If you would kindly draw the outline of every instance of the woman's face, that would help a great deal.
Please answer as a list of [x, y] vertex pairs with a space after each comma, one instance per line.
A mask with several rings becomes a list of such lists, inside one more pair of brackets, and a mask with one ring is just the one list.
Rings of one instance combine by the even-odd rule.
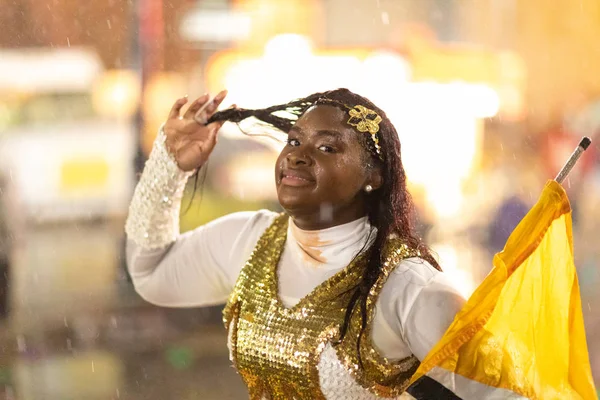
[[371, 158], [359, 141], [358, 133], [346, 123], [348, 115], [336, 107], [325, 105], [320, 105], [310, 109], [301, 116], [289, 133], [287, 144], [278, 157], [275, 171], [278, 198], [281, 205], [301, 229], [322, 229], [352, 221], [365, 215], [365, 186], [369, 184], [375, 189], [381, 186], [381, 175], [379, 169], [367, 167], [367, 161]]

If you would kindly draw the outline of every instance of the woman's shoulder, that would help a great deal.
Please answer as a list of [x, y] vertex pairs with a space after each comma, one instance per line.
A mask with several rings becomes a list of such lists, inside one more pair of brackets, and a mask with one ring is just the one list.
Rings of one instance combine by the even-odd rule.
[[211, 223], [223, 223], [243, 225], [247, 225], [251, 227], [269, 226], [280, 213], [265, 209], [261, 209], [256, 211], [241, 211], [228, 214], [212, 221]]
[[[377, 301], [377, 309], [382, 319], [392, 329], [396, 336], [402, 339], [419, 359], [423, 359], [432, 346], [439, 340], [465, 302], [464, 298], [447, 274], [434, 268], [427, 260], [416, 257], [402, 259], [386, 279]], [[374, 328], [373, 332], [374, 338], [378, 331]]]
[[378, 304], [387, 316], [394, 315], [398, 317], [398, 321], [402, 327], [413, 326], [407, 321], [421, 320], [427, 320], [432, 319], [441, 321], [450, 318], [444, 329], [450, 324], [452, 318], [462, 307], [466, 301], [465, 296], [451, 278], [449, 274], [438, 270], [425, 260], [418, 257], [403, 259], [389, 276], [382, 289]]
[[441, 272], [434, 267], [429, 262], [422, 258], [418, 257], [410, 257], [404, 259], [398, 263], [391, 273], [390, 277], [392, 280], [394, 276], [397, 276], [396, 280], [405, 280], [410, 283], [425, 285], [429, 284]]
[[276, 212], [264, 209], [256, 211], [247, 211], [235, 212], [218, 218], [208, 223], [205, 227], [212, 231], [217, 230], [228, 236], [231, 235], [231, 239], [237, 236], [238, 239], [242, 238], [246, 238], [257, 241], [258, 239], [280, 214]]
[[448, 274], [437, 269], [427, 261], [418, 257], [412, 257], [401, 260], [390, 274], [384, 286], [384, 290], [389, 289], [395, 291], [402, 290], [407, 294], [411, 293], [416, 296], [423, 292], [440, 291], [460, 294], [459, 290], [453, 282]]
[[231, 213], [213, 220], [205, 225], [187, 233], [187, 235], [206, 238], [206, 245], [223, 256], [221, 264], [226, 266], [229, 283], [233, 285], [241, 269], [251, 254], [260, 238], [277, 217], [282, 214], [268, 210], [263, 209], [256, 211], [247, 211]]

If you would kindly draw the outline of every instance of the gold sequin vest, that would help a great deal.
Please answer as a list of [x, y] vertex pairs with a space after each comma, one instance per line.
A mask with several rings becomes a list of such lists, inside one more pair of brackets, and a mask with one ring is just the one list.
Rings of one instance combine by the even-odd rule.
[[417, 256], [416, 252], [395, 240], [389, 240], [385, 250], [386, 260], [382, 268], [382, 274], [370, 292], [367, 302], [367, 320], [365, 333], [361, 336], [360, 351], [360, 362], [357, 347], [361, 325], [360, 312], [356, 306], [345, 338], [338, 344], [339, 329], [344, 319], [347, 304], [365, 268], [365, 258], [360, 256], [343, 270], [321, 284], [291, 308], [285, 307], [278, 298], [277, 267], [286, 240], [288, 216], [282, 215], [276, 219], [259, 240], [250, 258], [241, 271], [234, 289], [224, 310], [224, 322], [229, 332], [232, 361], [249, 389], [250, 399], [325, 399], [319, 387], [319, 372], [317, 368], [322, 350], [329, 341], [333, 344], [340, 361], [359, 384], [380, 397], [396, 397], [406, 389], [410, 378], [420, 364], [414, 356], [392, 362], [379, 355], [371, 344], [371, 330], [376, 300], [389, 274], [403, 258]]

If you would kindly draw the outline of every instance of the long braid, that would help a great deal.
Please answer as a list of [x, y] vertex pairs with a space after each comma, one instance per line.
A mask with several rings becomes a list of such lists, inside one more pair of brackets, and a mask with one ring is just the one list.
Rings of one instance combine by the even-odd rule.
[[[217, 121], [226, 121], [238, 123], [248, 118], [253, 117], [286, 133], [290, 130], [297, 118], [306, 112], [307, 109], [314, 105], [317, 100], [323, 96], [323, 93], [316, 93], [305, 98], [296, 100], [285, 104], [277, 105], [262, 109], [253, 109], [233, 108], [220, 111], [212, 115], [207, 122], [207, 124]], [[273, 114], [282, 111], [290, 115], [290, 119]]]

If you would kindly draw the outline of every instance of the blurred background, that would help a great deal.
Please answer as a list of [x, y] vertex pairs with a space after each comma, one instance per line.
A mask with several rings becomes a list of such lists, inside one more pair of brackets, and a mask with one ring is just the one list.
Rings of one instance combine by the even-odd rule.
[[[572, 201], [575, 249], [590, 356], [596, 385], [600, 386], [600, 238], [600, 163], [597, 155], [600, 131], [600, 2], [593, 0], [512, 0], [102, 0], [0, 0], [0, 399], [245, 399], [244, 387], [229, 364], [219, 308], [167, 310], [146, 304], [134, 293], [123, 263], [124, 222], [133, 189], [158, 129], [176, 97], [230, 90], [224, 106], [261, 107], [337, 87], [347, 87], [370, 98], [387, 112], [398, 129], [411, 191], [417, 204], [421, 233], [439, 256], [442, 266], [467, 297], [491, 269], [493, 253], [501, 250], [510, 232], [535, 202], [546, 180], [553, 178], [584, 134], [595, 141], [564, 184]], [[192, 197], [193, 181], [186, 193], [180, 222], [184, 232], [216, 217], [239, 210], [277, 209], [272, 170], [279, 146], [276, 141], [249, 139], [233, 125], [225, 125], [201, 191]]]

